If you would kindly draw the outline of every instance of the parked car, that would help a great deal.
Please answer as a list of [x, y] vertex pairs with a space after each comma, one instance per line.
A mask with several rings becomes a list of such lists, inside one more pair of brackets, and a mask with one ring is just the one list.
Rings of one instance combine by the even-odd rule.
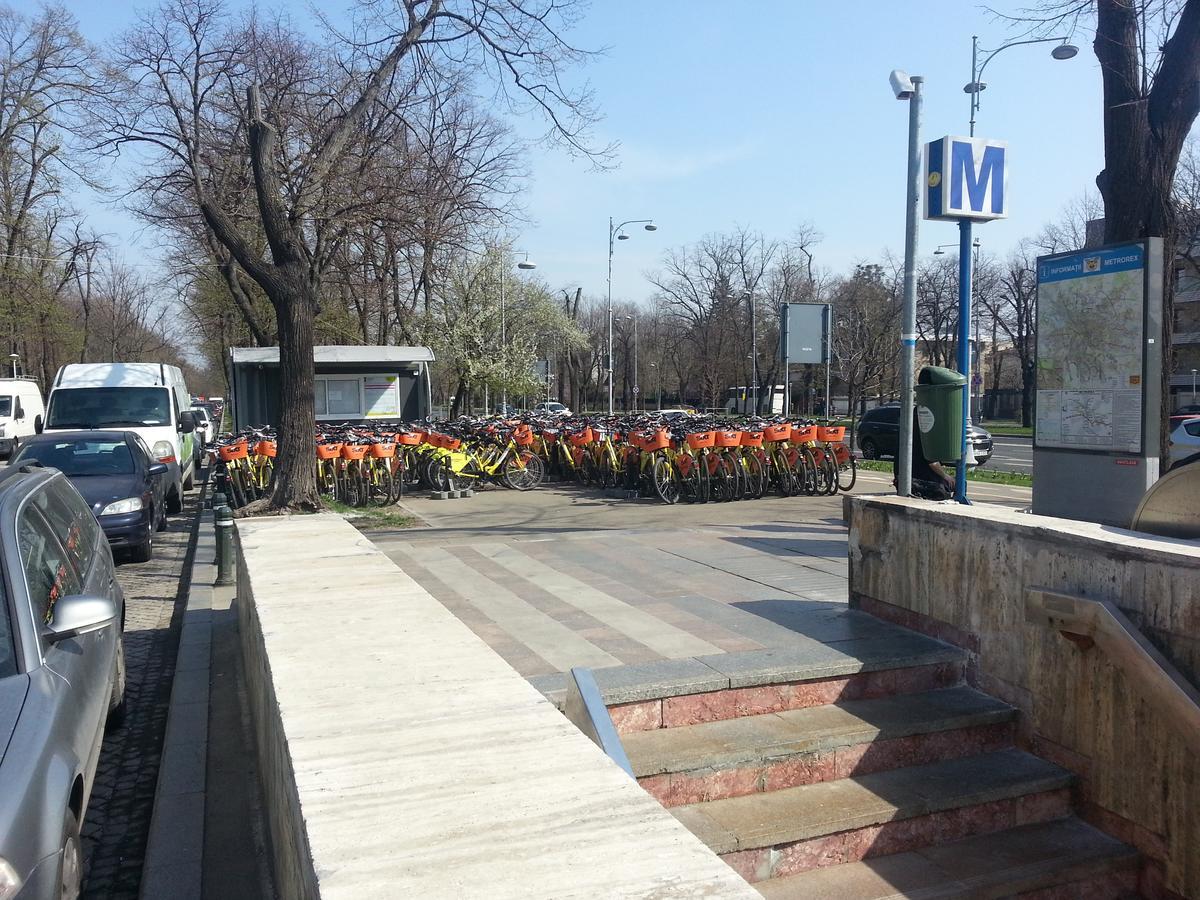
[[[894, 458], [898, 452], [900, 408], [898, 404], [889, 404], [867, 410], [857, 425], [857, 443], [865, 459]], [[993, 449], [992, 437], [986, 430], [972, 423], [968, 425], [968, 441], [975, 465], [982, 466], [990, 459]]]
[[202, 406], [193, 406], [190, 410], [193, 414], [195, 425], [194, 456], [197, 469], [203, 465], [203, 449], [215, 436], [215, 423], [208, 410]]
[[1178, 408], [1174, 413], [1173, 416], [1186, 415], [1193, 415], [1200, 414], [1200, 404], [1189, 404]]
[[561, 403], [556, 401], [545, 401], [537, 404], [533, 409], [534, 414], [548, 414], [566, 417], [572, 415], [571, 411], [568, 407]]
[[682, 408], [671, 408], [650, 412], [651, 415], [657, 416], [669, 421], [686, 418], [694, 413], [694, 410], [690, 410]]
[[40, 432], [43, 428], [44, 408], [42, 394], [36, 381], [28, 378], [0, 379], [0, 455], [11, 456], [20, 442]]
[[1170, 417], [1168, 425], [1169, 435], [1170, 462], [1172, 466], [1177, 465], [1185, 459], [1200, 452], [1200, 415], [1177, 415]]
[[155, 532], [164, 529], [166, 521], [165, 491], [168, 479], [168, 467], [154, 459], [144, 441], [135, 432], [111, 431], [47, 432], [24, 443], [10, 462], [11, 467], [33, 462], [60, 470], [92, 509], [111, 547], [128, 550], [134, 562], [144, 562], [152, 559]]
[[0, 819], [0, 897], [43, 898], [77, 897], [82, 887], [83, 860], [80, 839], [106, 726], [117, 726], [124, 712], [125, 658], [123, 646], [124, 598], [114, 576], [111, 552], [96, 519], [63, 474], [28, 463], [0, 470], [0, 571], [5, 577], [0, 609]]
[[190, 409], [191, 401], [182, 373], [178, 367], [154, 363], [106, 363], [102, 364], [69, 364], [59, 369], [50, 393], [45, 426], [46, 431], [117, 428], [131, 430], [139, 434], [151, 449], [155, 458], [170, 468], [167, 502], [168, 513], [182, 510], [183, 493], [193, 487], [196, 469], [193, 432], [195, 421]]

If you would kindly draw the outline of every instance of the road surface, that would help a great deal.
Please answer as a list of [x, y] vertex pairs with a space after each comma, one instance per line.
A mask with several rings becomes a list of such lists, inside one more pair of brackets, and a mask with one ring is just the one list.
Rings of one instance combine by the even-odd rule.
[[1002, 436], [993, 435], [993, 454], [985, 468], [997, 471], [1011, 472], [1032, 476], [1033, 472], [1032, 455], [1033, 441], [1029, 438]]

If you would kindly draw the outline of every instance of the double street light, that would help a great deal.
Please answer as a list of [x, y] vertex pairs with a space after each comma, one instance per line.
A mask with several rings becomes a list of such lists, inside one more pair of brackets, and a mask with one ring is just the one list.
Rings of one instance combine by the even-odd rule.
[[[982, 74], [988, 63], [1000, 52], [1014, 46], [1041, 43], [1058, 43], [1051, 51], [1052, 58], [1061, 61], [1072, 59], [1078, 54], [1078, 48], [1069, 42], [1069, 38], [1065, 36], [1029, 39], [1010, 42], [991, 51], [978, 47], [978, 36], [972, 36], [972, 71], [971, 80], [963, 87], [963, 91], [970, 95], [969, 135], [973, 137], [976, 121], [976, 113], [980, 107], [980, 93], [988, 87], [982, 80]], [[988, 54], [980, 64], [979, 60], [980, 54]]]
[[652, 232], [658, 230], [652, 219], [628, 220], [615, 225], [611, 216], [609, 220], [608, 249], [607, 304], [608, 332], [607, 364], [608, 378], [608, 411], [611, 416], [614, 411], [614, 355], [613, 332], [612, 277], [612, 266], [615, 240], [628, 240], [630, 236], [621, 231], [626, 225], [642, 224], [645, 231]]

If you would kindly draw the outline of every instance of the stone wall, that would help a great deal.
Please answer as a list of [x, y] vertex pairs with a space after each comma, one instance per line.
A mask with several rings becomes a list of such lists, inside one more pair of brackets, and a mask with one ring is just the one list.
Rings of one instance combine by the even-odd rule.
[[285, 898], [522, 898], [559, 897], [751, 898], [759, 895], [562, 716], [537, 690], [340, 516], [326, 514], [239, 521], [239, 612], [250, 702], [278, 890]]
[[1138, 534], [1121, 529], [1030, 515], [988, 506], [936, 505], [894, 497], [849, 498], [850, 604], [962, 646], [972, 654], [970, 678], [979, 688], [1020, 708], [1022, 738], [1027, 748], [1076, 772], [1082, 778], [1078, 808], [1085, 818], [1142, 850], [1151, 859], [1145, 892], [1200, 897], [1200, 767], [1173, 725], [1135, 695], [1123, 675], [1096, 649], [1082, 649], [1046, 627], [1026, 622], [1025, 590], [1034, 586], [1115, 603], [1195, 685], [1200, 673], [1200, 545]]

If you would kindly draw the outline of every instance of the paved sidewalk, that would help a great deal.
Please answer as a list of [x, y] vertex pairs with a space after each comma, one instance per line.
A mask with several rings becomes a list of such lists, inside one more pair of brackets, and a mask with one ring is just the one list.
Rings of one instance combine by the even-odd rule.
[[539, 533], [536, 524], [506, 538], [473, 534], [458, 535], [443, 529], [373, 536], [375, 544], [526, 677], [564, 671], [573, 666], [603, 667], [796, 645], [819, 621], [857, 615], [847, 610], [846, 530], [832, 519], [789, 524], [761, 523], [672, 530], [621, 530]]

